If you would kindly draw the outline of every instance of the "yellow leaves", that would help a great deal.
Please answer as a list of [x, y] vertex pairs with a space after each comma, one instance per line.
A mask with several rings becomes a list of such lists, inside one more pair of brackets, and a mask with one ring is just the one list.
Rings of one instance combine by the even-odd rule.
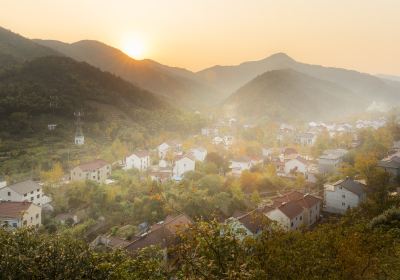
[[47, 171], [42, 171], [40, 175], [41, 175], [41, 179], [49, 183], [55, 183], [60, 181], [64, 175], [63, 169], [60, 163], [58, 162], [54, 164], [51, 170]]

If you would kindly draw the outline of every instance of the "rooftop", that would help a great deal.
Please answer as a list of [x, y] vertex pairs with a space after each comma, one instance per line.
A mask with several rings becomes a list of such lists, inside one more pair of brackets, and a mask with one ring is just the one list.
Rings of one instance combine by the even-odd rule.
[[31, 202], [18, 202], [2, 201], [4, 202], [0, 202], [0, 217], [9, 218], [18, 218], [22, 217], [25, 211], [27, 211], [32, 204]]
[[32, 180], [28, 180], [21, 182], [7, 186], [9, 188], [18, 193], [22, 195], [38, 189], [41, 189], [40, 185]]

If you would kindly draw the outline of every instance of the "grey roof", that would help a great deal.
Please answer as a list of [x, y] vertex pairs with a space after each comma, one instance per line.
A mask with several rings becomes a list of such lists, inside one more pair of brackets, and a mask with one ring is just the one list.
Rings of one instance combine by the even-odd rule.
[[385, 158], [378, 162], [378, 166], [386, 168], [400, 168], [400, 155], [399, 153], [395, 153], [397, 154], [394, 154]]
[[22, 194], [28, 193], [37, 189], [41, 189], [40, 185], [32, 180], [28, 180], [7, 186], [9, 188], [13, 190], [18, 193], [24, 195]]
[[360, 196], [365, 193], [365, 185], [359, 182], [349, 178], [345, 178], [347, 179], [337, 181], [337, 182], [332, 185], [336, 186], [340, 186], [357, 195]]

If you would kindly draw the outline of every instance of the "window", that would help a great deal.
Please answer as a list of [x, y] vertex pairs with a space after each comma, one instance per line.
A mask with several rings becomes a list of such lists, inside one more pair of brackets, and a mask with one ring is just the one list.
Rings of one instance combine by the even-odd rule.
[[294, 225], [292, 221], [291, 224], [292, 228]]
[[39, 195], [38, 193], [37, 198], [40, 198], [40, 194]]
[[14, 228], [17, 228], [17, 223], [14, 222], [12, 225]]
[[302, 216], [300, 216], [300, 220], [302, 220]]
[[25, 193], [24, 196], [25, 198], [27, 195], [27, 193]]
[[37, 192], [40, 192], [40, 189], [37, 189]]
[[343, 206], [347, 205], [343, 202], [342, 201], [342, 206]]
[[35, 191], [31, 191], [31, 194], [35, 193], [33, 192]]
[[345, 198], [345, 194], [342, 194], [342, 198]]
[[8, 196], [11, 196], [11, 192], [8, 192]]
[[36, 219], [40, 218], [39, 217], [39, 214], [36, 214]]
[[30, 200], [33, 201], [34, 199], [34, 197], [31, 197]]
[[23, 222], [23, 225], [27, 225], [27, 221], [25, 219]]

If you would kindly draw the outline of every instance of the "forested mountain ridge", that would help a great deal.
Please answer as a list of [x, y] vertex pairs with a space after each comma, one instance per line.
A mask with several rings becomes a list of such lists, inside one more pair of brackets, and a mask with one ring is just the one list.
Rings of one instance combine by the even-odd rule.
[[298, 119], [303, 120], [322, 119], [357, 111], [369, 102], [366, 100], [356, 100], [352, 99], [353, 93], [347, 89], [330, 82], [318, 79], [291, 69], [269, 71], [257, 77], [239, 89], [226, 100], [225, 107], [230, 107], [234, 113], [247, 118], [268, 118], [281, 121]]
[[141, 87], [163, 96], [173, 104], [183, 106], [190, 108], [203, 108], [208, 105], [213, 104], [220, 100], [217, 91], [206, 84], [199, 81], [194, 73], [184, 69], [175, 67], [170, 67], [148, 59], [142, 60], [136, 60], [130, 57], [118, 49], [112, 47], [100, 42], [92, 40], [84, 40], [69, 44], [57, 41], [49, 40], [35, 40], [35, 42], [53, 49], [78, 61], [84, 61], [105, 71], [108, 71], [125, 79]]
[[199, 78], [213, 86], [228, 96], [259, 75], [272, 70], [292, 69], [318, 79], [334, 83], [341, 87], [345, 88], [353, 93], [353, 98], [368, 98], [375, 101], [391, 103], [399, 101], [400, 91], [400, 82], [393, 82], [365, 73], [352, 70], [308, 64], [297, 61], [283, 53], [278, 53], [261, 60], [245, 62], [241, 64], [232, 66], [216, 66], [208, 68], [196, 73]]
[[61, 55], [60, 53], [50, 48], [43, 46], [32, 41], [8, 30], [4, 28], [0, 27], [0, 63], [2, 64], [6, 61], [10, 62], [12, 61], [16, 62], [19, 61], [19, 62], [45, 56], [52, 56]]

